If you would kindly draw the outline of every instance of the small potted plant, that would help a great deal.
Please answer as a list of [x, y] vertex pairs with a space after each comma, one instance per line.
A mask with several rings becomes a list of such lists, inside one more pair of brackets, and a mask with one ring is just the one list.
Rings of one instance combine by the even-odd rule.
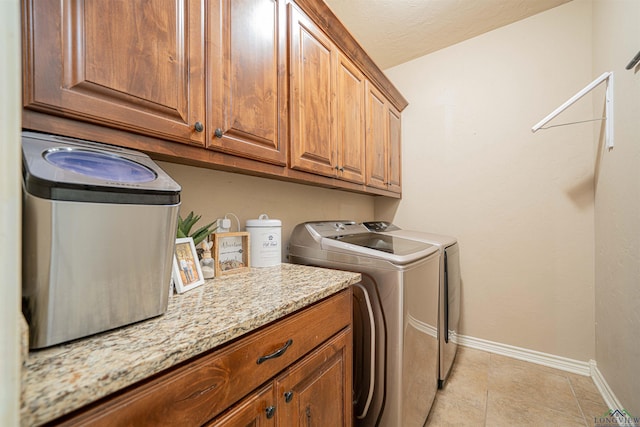
[[191, 237], [197, 249], [198, 256], [201, 260], [204, 249], [198, 247], [199, 244], [218, 228], [216, 226], [212, 227], [214, 222], [208, 224], [199, 228], [191, 234], [191, 230], [196, 223], [201, 219], [201, 215], [195, 215], [193, 211], [191, 211], [184, 220], [179, 214], [178, 217], [177, 238], [182, 238]]

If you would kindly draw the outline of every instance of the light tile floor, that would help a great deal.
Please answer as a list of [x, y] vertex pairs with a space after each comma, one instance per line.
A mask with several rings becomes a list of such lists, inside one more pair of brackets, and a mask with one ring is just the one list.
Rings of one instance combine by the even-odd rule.
[[438, 391], [435, 401], [426, 424], [427, 427], [465, 426], [508, 427], [533, 426], [594, 427], [594, 419], [606, 413], [608, 409], [591, 378], [474, 349], [460, 347], [448, 381], [443, 389]]

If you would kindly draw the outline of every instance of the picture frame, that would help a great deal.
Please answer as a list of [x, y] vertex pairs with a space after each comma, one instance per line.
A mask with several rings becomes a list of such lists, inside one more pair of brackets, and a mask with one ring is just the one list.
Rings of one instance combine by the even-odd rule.
[[215, 273], [216, 277], [245, 270], [250, 267], [250, 255], [249, 232], [228, 232], [224, 233], [213, 233], [213, 255], [215, 262]]
[[192, 237], [180, 238], [176, 239], [173, 261], [173, 268], [172, 273], [173, 279], [177, 293], [181, 294], [198, 286], [204, 284], [205, 280], [202, 273], [195, 246]]

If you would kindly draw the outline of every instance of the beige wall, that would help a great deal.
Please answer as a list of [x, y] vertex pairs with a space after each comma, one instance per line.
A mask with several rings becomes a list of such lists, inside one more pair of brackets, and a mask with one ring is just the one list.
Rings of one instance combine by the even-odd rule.
[[[181, 213], [184, 217], [191, 209], [202, 216], [199, 226], [223, 217], [227, 213], [232, 213], [238, 216], [243, 230], [247, 219], [256, 219], [262, 213], [267, 213], [270, 218], [280, 219], [282, 223], [283, 252], [286, 247], [292, 228], [300, 222], [316, 220], [350, 219], [360, 221], [373, 219], [374, 207], [373, 197], [359, 194], [237, 174], [192, 167], [163, 162], [159, 162], [162, 168], [183, 186]], [[237, 223], [233, 217], [229, 216], [232, 220], [233, 232]]]
[[20, 59], [20, 6], [18, 0], [0, 0], [0, 83], [0, 151], [0, 271], [2, 271], [2, 296], [0, 300], [0, 426], [19, 426], [20, 354], [20, 328], [19, 330], [21, 287], [20, 249], [21, 231], [21, 196], [20, 179], [21, 167], [19, 138], [20, 126], [21, 76]]
[[[459, 237], [463, 288], [461, 330], [462, 334], [584, 361], [594, 358], [594, 213], [593, 204], [594, 144], [592, 123], [531, 132], [532, 126], [596, 77], [591, 69], [591, 3], [577, 0], [467, 41], [387, 70], [388, 75], [410, 102], [403, 114], [403, 197], [402, 202], [376, 199], [376, 217], [392, 220], [404, 228], [422, 229]], [[551, 124], [594, 117], [592, 104], [588, 98], [575, 105]]]
[[[594, 70], [615, 71], [614, 111], [615, 121], [615, 149], [602, 153], [596, 185], [595, 220], [596, 251], [595, 282], [596, 358], [599, 369], [623, 406], [634, 416], [640, 416], [640, 189], [640, 66], [631, 71], [623, 69], [640, 49], [640, 3], [636, 0], [596, 0], [594, 4], [593, 14]], [[602, 101], [596, 99], [593, 106], [596, 110], [602, 108]]]

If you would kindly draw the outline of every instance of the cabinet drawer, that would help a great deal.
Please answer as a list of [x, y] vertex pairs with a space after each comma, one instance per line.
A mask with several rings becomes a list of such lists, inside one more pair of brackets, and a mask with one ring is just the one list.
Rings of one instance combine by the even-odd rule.
[[214, 417], [351, 323], [351, 290], [346, 290], [308, 308], [269, 325], [186, 365], [132, 389], [100, 402], [96, 406], [65, 421], [64, 425], [132, 426], [155, 425], [171, 425], [182, 426], [201, 425]]

